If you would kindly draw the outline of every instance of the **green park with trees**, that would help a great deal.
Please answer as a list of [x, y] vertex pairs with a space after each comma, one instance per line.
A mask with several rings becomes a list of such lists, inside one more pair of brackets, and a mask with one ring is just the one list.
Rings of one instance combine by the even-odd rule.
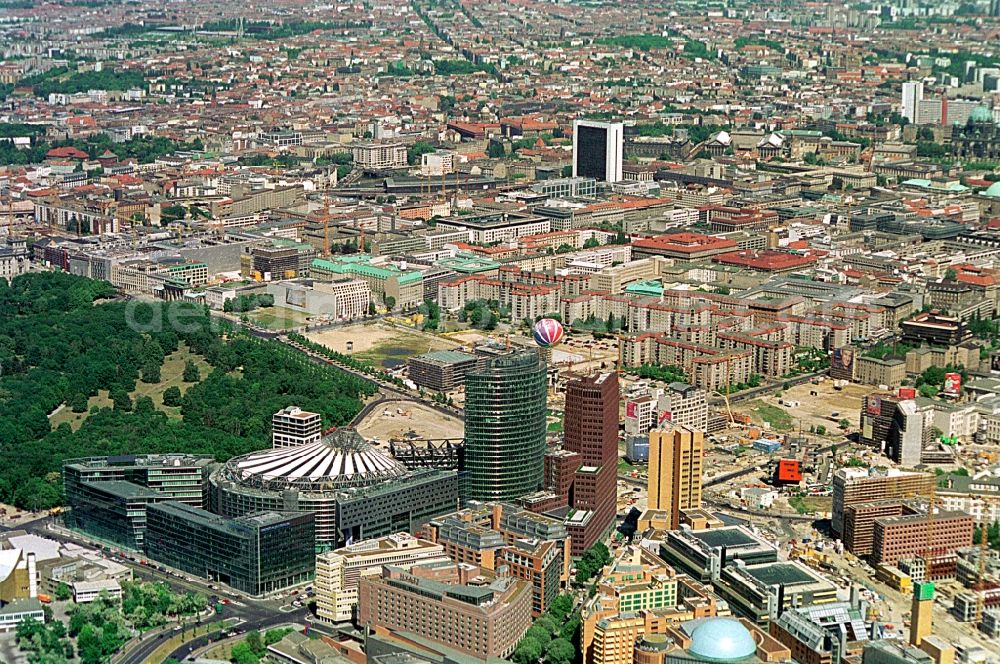
[[[118, 301], [110, 284], [57, 272], [25, 274], [9, 284], [0, 279], [0, 427], [0, 501], [34, 511], [62, 504], [61, 467], [66, 459], [85, 456], [178, 452], [209, 454], [220, 460], [269, 446], [271, 414], [292, 403], [321, 414], [326, 426], [347, 424], [362, 407], [361, 397], [374, 393], [374, 384], [333, 367], [314, 364], [304, 355], [277, 342], [253, 338], [212, 319], [204, 307], [183, 303]], [[186, 390], [179, 400], [172, 390], [170, 398], [179, 404], [179, 418], [157, 409], [149, 396], [129, 396], [141, 381], [159, 380], [159, 368], [182, 344], [211, 367], [207, 374], [184, 364]], [[77, 431], [65, 422], [54, 427], [49, 418], [61, 406], [84, 410], [99, 391], [107, 391], [113, 406], [92, 406]]]

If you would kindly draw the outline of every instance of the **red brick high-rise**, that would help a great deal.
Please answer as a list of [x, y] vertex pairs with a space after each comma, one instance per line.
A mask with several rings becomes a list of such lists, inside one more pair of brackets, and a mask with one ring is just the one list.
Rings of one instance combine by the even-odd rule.
[[570, 380], [567, 385], [564, 415], [564, 449], [578, 454], [581, 466], [575, 471], [571, 495], [571, 507], [592, 512], [591, 518], [574, 526], [572, 518], [567, 524], [571, 534], [573, 555], [578, 555], [594, 544], [613, 522], [616, 514], [619, 412], [620, 390], [617, 374], [612, 371]]

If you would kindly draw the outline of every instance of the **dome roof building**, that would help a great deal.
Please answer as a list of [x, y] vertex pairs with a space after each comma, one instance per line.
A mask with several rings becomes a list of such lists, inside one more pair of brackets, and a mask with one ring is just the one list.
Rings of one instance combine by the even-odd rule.
[[698, 621], [691, 632], [691, 644], [687, 651], [692, 655], [715, 662], [728, 662], [740, 660], [753, 656], [757, 646], [749, 630], [735, 618], [715, 617]]
[[368, 486], [384, 481], [401, 478], [409, 472], [407, 468], [393, 458], [371, 446], [362, 436], [352, 429], [340, 429], [319, 441], [311, 444], [267, 450], [231, 460], [227, 465], [230, 474], [244, 483], [265, 488], [298, 488], [317, 491]]
[[359, 540], [410, 530], [429, 519], [457, 509], [459, 494], [458, 477], [456, 471], [427, 468], [409, 469], [389, 454], [374, 447], [354, 429], [338, 429], [317, 442], [265, 450], [233, 458], [215, 470], [209, 478], [209, 494], [214, 512], [232, 518], [259, 511], [306, 511], [315, 513], [317, 547], [321, 550], [338, 547]]

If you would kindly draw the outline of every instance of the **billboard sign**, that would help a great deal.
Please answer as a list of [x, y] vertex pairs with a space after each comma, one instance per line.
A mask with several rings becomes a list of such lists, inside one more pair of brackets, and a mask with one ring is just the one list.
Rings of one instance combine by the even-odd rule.
[[636, 402], [632, 401], [626, 401], [626, 417], [635, 419], [637, 416], [637, 406]]
[[867, 401], [866, 412], [870, 415], [877, 417], [881, 415], [881, 397], [876, 395], [868, 395]]
[[953, 396], [957, 396], [960, 394], [961, 386], [961, 374], [952, 372], [950, 373], [946, 373], [944, 379], [944, 387], [943, 391], [946, 395]]
[[847, 347], [842, 348], [834, 349], [832, 360], [832, 366], [835, 370], [839, 370], [838, 373], [843, 372], [853, 377], [855, 352], [853, 348]]
[[1000, 352], [995, 352], [990, 357], [990, 364], [991, 372], [996, 373], [1000, 373]]

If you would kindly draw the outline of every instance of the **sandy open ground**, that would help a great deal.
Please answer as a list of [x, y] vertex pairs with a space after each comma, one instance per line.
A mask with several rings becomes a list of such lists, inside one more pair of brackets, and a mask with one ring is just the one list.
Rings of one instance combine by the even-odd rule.
[[309, 339], [315, 342], [320, 343], [335, 351], [347, 353], [347, 341], [353, 341], [353, 352], [364, 352], [383, 342], [390, 341], [400, 334], [392, 328], [373, 322], [306, 333]]
[[[834, 390], [832, 381], [827, 380], [817, 385], [807, 383], [795, 386], [788, 390], [782, 392], [782, 400], [800, 401], [800, 405], [795, 407], [779, 406], [777, 396], [767, 395], [759, 400], [786, 410], [795, 422], [796, 429], [801, 421], [802, 430], [807, 430], [810, 425], [824, 425], [828, 431], [837, 430], [837, 422], [841, 419], [846, 419], [851, 423], [850, 430], [856, 430], [859, 425], [860, 411], [863, 396], [876, 388], [850, 383], [841, 390]], [[818, 392], [816, 396], [810, 395], [812, 391]], [[838, 415], [833, 417], [835, 411]]]
[[363, 419], [357, 428], [359, 433], [372, 442], [379, 441], [382, 447], [391, 439], [407, 440], [407, 433], [412, 432], [420, 439], [462, 439], [464, 430], [464, 426], [461, 420], [446, 415], [412, 400], [402, 402], [387, 402], [374, 410]]

